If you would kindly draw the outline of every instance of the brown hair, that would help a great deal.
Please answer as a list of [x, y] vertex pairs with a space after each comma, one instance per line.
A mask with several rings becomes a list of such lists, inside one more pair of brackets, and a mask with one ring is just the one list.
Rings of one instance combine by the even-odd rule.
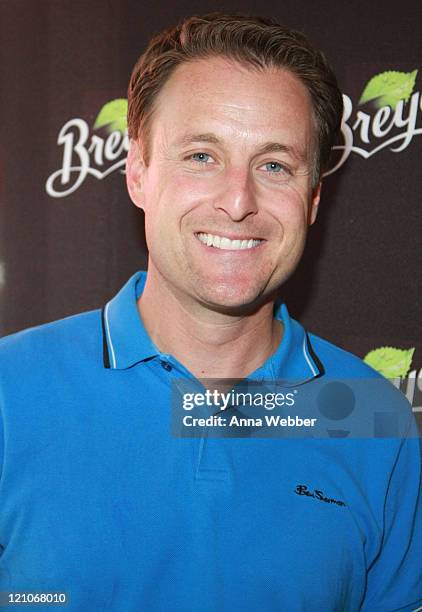
[[343, 106], [342, 97], [334, 74], [322, 53], [313, 47], [303, 34], [283, 26], [271, 19], [235, 14], [212, 13], [201, 17], [190, 17], [179, 25], [166, 30], [154, 37], [138, 60], [132, 72], [128, 90], [128, 137], [136, 139], [143, 134], [145, 163], [149, 163], [149, 139], [154, 103], [163, 86], [177, 67], [184, 62], [215, 56], [223, 56], [261, 70], [271, 67], [286, 68], [299, 78], [306, 87], [311, 97], [317, 129], [317, 143], [319, 151], [314, 168], [313, 184], [317, 183], [322, 172], [327, 169], [332, 145], [339, 130]]

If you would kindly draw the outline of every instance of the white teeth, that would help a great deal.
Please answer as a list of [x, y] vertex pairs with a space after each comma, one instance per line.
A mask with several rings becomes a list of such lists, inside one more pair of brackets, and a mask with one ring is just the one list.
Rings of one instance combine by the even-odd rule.
[[243, 250], [252, 248], [256, 246], [262, 242], [262, 240], [254, 239], [253, 238], [240, 240], [238, 239], [232, 240], [226, 237], [204, 233], [198, 233], [197, 236], [200, 241], [206, 245], [225, 250]]

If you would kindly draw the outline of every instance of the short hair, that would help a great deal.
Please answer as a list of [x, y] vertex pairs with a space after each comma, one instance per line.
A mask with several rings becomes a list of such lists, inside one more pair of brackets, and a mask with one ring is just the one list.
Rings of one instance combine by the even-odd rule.
[[343, 108], [342, 95], [335, 76], [323, 53], [311, 45], [305, 35], [280, 24], [272, 19], [238, 14], [212, 13], [206, 15], [187, 18], [179, 25], [168, 29], [153, 37], [144, 53], [139, 58], [133, 70], [128, 87], [128, 133], [130, 138], [137, 139], [142, 135], [144, 146], [144, 160], [148, 166], [150, 151], [149, 140], [151, 128], [151, 120], [155, 107], [154, 103], [165, 83], [180, 64], [199, 59], [222, 56], [259, 70], [276, 67], [286, 69], [298, 77], [310, 94], [316, 126], [316, 157], [313, 170], [313, 185], [317, 184], [321, 175], [328, 167], [331, 150], [339, 131]]

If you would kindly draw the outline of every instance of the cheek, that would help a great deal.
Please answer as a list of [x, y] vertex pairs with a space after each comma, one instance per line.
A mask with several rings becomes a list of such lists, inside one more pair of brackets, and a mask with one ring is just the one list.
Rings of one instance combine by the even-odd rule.
[[145, 199], [148, 207], [151, 213], [174, 218], [180, 218], [187, 212], [205, 199], [212, 191], [211, 180], [207, 185], [207, 181], [200, 180], [187, 174], [170, 173], [161, 173], [145, 184]]
[[294, 237], [294, 235], [303, 233], [306, 229], [307, 225], [307, 203], [305, 195], [290, 188], [286, 189], [281, 193], [273, 193], [267, 196], [266, 212], [273, 217], [277, 223], [281, 225], [283, 229], [283, 233], [290, 237]]
[[159, 174], [156, 178], [151, 176], [144, 189], [145, 197], [145, 232], [147, 244], [150, 251], [155, 251], [155, 245], [165, 244], [168, 249], [171, 241], [173, 245], [181, 241], [180, 228], [189, 212], [203, 200], [203, 191], [199, 189], [198, 181], [193, 181], [191, 177]]
[[199, 204], [211, 201], [219, 192], [219, 178], [215, 177], [205, 177], [195, 176], [187, 173], [174, 176], [171, 185], [171, 190], [173, 197], [178, 196], [178, 202], [185, 212], [196, 207]]

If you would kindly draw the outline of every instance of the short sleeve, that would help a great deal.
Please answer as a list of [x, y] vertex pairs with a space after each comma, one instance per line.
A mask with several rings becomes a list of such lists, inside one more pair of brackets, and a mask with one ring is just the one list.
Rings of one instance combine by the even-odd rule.
[[384, 507], [383, 537], [380, 552], [367, 572], [367, 586], [361, 612], [413, 612], [421, 609], [422, 603], [422, 510], [421, 441], [415, 420], [412, 414], [409, 435], [403, 439], [394, 467], [392, 471]]

